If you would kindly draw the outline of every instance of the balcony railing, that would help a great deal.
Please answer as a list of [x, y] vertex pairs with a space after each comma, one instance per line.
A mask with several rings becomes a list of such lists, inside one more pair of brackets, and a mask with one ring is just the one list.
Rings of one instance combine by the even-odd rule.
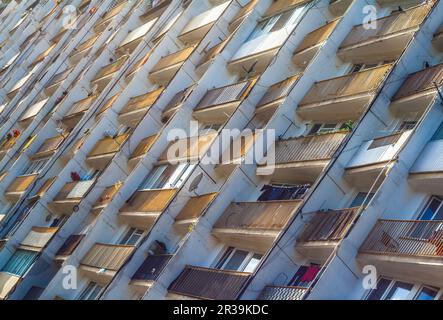
[[164, 254], [160, 255], [148, 255], [145, 260], [135, 273], [132, 278], [133, 281], [156, 281], [158, 277], [162, 271], [169, 261], [173, 256], [172, 254]]
[[379, 67], [370, 69], [355, 73], [350, 74], [335, 78], [322, 81], [315, 83], [308, 93], [299, 105], [302, 106], [324, 102], [332, 100], [361, 94], [372, 93], [377, 90], [385, 77], [387, 72], [391, 69], [391, 65], [386, 65]]
[[232, 33], [234, 32], [234, 31], [241, 23], [253, 10], [255, 6], [258, 2], [258, 0], [250, 0], [247, 4], [243, 6], [229, 24], [228, 30]]
[[184, 207], [183, 207], [175, 218], [176, 222], [190, 221], [195, 219], [199, 217], [207, 208], [217, 195], [217, 193], [211, 193], [207, 194], [193, 197], [190, 198]]
[[129, 138], [129, 133], [125, 133], [115, 137], [107, 137], [102, 139], [98, 141], [94, 147], [87, 156], [88, 161], [98, 157], [104, 156], [111, 155], [111, 156], [120, 150], [125, 141]]
[[179, 276], [171, 285], [169, 288], [169, 292], [186, 296], [203, 299], [224, 300], [233, 300], [237, 299], [243, 287], [250, 277], [250, 273], [213, 269], [190, 266], [186, 266], [182, 273]]
[[174, 53], [168, 55], [161, 58], [152, 70], [151, 74], [162, 70], [176, 65], [181, 64], [189, 57], [194, 50], [194, 47], [189, 47]]
[[30, 231], [26, 237], [21, 242], [19, 248], [24, 250], [41, 251], [47, 244], [52, 238], [59, 229], [55, 227], [32, 227]]
[[342, 44], [341, 48], [355, 45], [366, 41], [373, 40], [398, 33], [404, 32], [417, 27], [421, 24], [429, 12], [431, 5], [421, 5], [405, 11], [398, 11], [384, 18], [373, 21], [377, 24], [377, 28], [368, 28], [364, 25], [360, 25], [355, 27]]
[[134, 246], [126, 245], [105, 244], [101, 243], [95, 243], [92, 247], [84, 257], [81, 261], [81, 265], [95, 268], [116, 271], [120, 269], [130, 256], [135, 248]]
[[266, 286], [259, 296], [258, 300], [304, 300], [310, 289], [302, 287], [282, 286]]
[[122, 109], [119, 114], [119, 121], [123, 123], [130, 123], [137, 122], [157, 100], [163, 92], [164, 88], [160, 88], [152, 91], [145, 94], [141, 95], [131, 98], [127, 104]]
[[36, 174], [32, 174], [34, 175], [29, 175], [19, 176], [10, 184], [6, 190], [6, 196], [15, 194], [20, 195], [26, 191], [33, 183], [36, 179], [38, 175]]
[[360, 253], [367, 253], [381, 255], [393, 255], [419, 257], [432, 257], [439, 258], [443, 257], [443, 221], [416, 221], [394, 220], [379, 220], [360, 249]]
[[315, 213], [298, 239], [298, 244], [302, 244], [316, 242], [336, 242], [341, 240], [345, 237], [355, 218], [360, 209], [360, 207], [347, 209]]
[[279, 141], [276, 143], [275, 156], [275, 164], [284, 164], [296, 162], [331, 159], [336, 151], [344, 140], [348, 133], [346, 130], [338, 132], [315, 135], [304, 137], [288, 140]]
[[55, 197], [54, 201], [81, 200], [83, 196], [87, 193], [95, 181], [96, 180], [87, 180], [85, 181], [76, 181], [65, 184]]
[[177, 192], [177, 189], [157, 189], [153, 190], [149, 190], [137, 191], [127, 202], [120, 210], [121, 213], [130, 212], [151, 212], [158, 213], [163, 211]]
[[132, 153], [129, 159], [131, 160], [145, 155], [149, 150], [155, 141], [156, 141], [157, 136], [156, 134], [147, 137], [141, 140], [140, 142]]
[[432, 42], [435, 47], [439, 50], [442, 51], [443, 49], [443, 24], [437, 31], [434, 36], [434, 38]]
[[105, 66], [97, 73], [92, 81], [95, 82], [116, 72], [120, 70], [120, 69], [129, 57], [129, 55], [124, 55], [112, 63]]
[[297, 74], [285, 80], [268, 87], [269, 88], [265, 94], [260, 100], [257, 105], [257, 108], [263, 107], [275, 102], [280, 102], [284, 98], [288, 96], [294, 86], [300, 78], [302, 74]]
[[48, 156], [55, 152], [64, 140], [65, 137], [63, 135], [59, 135], [54, 137], [46, 139], [44, 142], [37, 151], [32, 157], [32, 159], [47, 157]]
[[127, 3], [128, 2], [124, 1], [109, 9], [102, 18], [98, 21], [94, 27], [94, 31], [97, 32], [102, 32], [111, 21], [123, 8]]
[[298, 200], [292, 201], [278, 201], [256, 202], [244, 202], [242, 203], [232, 202], [215, 224], [213, 229], [229, 229], [274, 230], [282, 230], [302, 202]]
[[83, 239], [85, 237], [84, 233], [79, 235], [70, 235], [63, 244], [60, 248], [55, 255], [57, 259], [57, 257], [61, 258], [62, 257], [66, 257], [71, 255]]
[[412, 74], [410, 74], [397, 92], [393, 98], [394, 101], [431, 90], [436, 90], [436, 85], [439, 87], [443, 85], [443, 63], [438, 65], [434, 66]]

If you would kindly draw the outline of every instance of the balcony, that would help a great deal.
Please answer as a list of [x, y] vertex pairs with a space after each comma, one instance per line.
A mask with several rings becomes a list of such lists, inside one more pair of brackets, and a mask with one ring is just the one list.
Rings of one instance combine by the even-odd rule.
[[335, 29], [336, 26], [340, 20], [337, 19], [313, 31], [306, 36], [296, 50], [293, 59], [294, 64], [299, 68], [305, 68], [315, 56], [324, 43], [330, 36]]
[[179, 189], [157, 189], [153, 190], [142, 190], [136, 191], [132, 197], [126, 202], [120, 210], [119, 216], [122, 221], [132, 226], [146, 230], [150, 229], [156, 220], [167, 207], [174, 197], [178, 190]]
[[341, 131], [292, 139], [288, 140], [281, 140], [276, 142], [275, 151], [275, 164], [268, 164], [257, 167], [257, 175], [263, 175], [270, 176], [271, 180], [276, 183], [290, 183], [301, 184], [314, 182], [320, 174], [327, 166], [337, 150], [345, 139], [347, 135], [347, 131]]
[[73, 129], [80, 121], [89, 108], [94, 102], [97, 97], [96, 95], [92, 95], [90, 96], [85, 98], [81, 100], [76, 102], [62, 119], [62, 122], [67, 128], [69, 130]]
[[0, 300], [6, 300], [9, 294], [15, 287], [19, 282], [21, 279], [21, 277], [7, 272], [0, 272]]
[[228, 42], [227, 38], [219, 43], [208, 49], [207, 49], [205, 54], [203, 55], [196, 68], [196, 72], [200, 75], [203, 75], [213, 60], [214, 59], [221, 54], [225, 47]]
[[120, 12], [127, 3], [126, 1], [122, 1], [122, 2], [107, 10], [103, 17], [98, 21], [97, 22], [94, 27], [94, 31], [97, 33], [100, 33], [104, 31], [111, 22], [114, 17], [118, 14], [120, 13]]
[[328, 8], [332, 15], [333, 15], [336, 17], [340, 17], [344, 15], [349, 7], [353, 1], [354, 0], [329, 0], [330, 3]]
[[173, 256], [172, 254], [161, 254], [159, 255], [148, 255], [142, 264], [137, 270], [135, 274], [131, 277], [130, 285], [142, 293], [144, 293], [157, 279], [165, 267]]
[[422, 193], [435, 194], [441, 194], [440, 189], [443, 182], [443, 166], [440, 160], [442, 158], [443, 140], [430, 140], [420, 154], [410, 171], [410, 174], [408, 178], [409, 183], [413, 188]]
[[103, 67], [94, 77], [91, 82], [92, 85], [97, 86], [98, 93], [99, 92], [101, 92], [107, 85], [112, 79], [112, 78], [121, 68], [128, 59], [130, 55], [124, 55], [119, 58], [113, 62]]
[[11, 90], [7, 93], [7, 98], [10, 100], [12, 100], [17, 94], [26, 82], [33, 74], [34, 73], [29, 72], [28, 74], [23, 77], [16, 83], [14, 85]]
[[251, 70], [252, 67], [255, 73], [260, 73], [265, 69], [276, 55], [280, 48], [285, 42], [289, 34], [288, 29], [284, 28], [283, 29], [265, 34], [249, 41], [244, 43], [234, 55], [228, 65], [228, 70], [243, 74], [247, 70]]
[[240, 294], [242, 289], [250, 277], [250, 273], [204, 268], [202, 267], [186, 266], [182, 272], [169, 288], [169, 292], [175, 294], [199, 299], [222, 300], [236, 300]]
[[[360, 208], [354, 208], [339, 210], [321, 211], [311, 214], [313, 215], [297, 240], [296, 251], [311, 263], [315, 263], [324, 264], [341, 240], [345, 238], [353, 223]], [[303, 214], [309, 216], [310, 214]]]
[[157, 139], [157, 135], [155, 134], [142, 139], [130, 156], [128, 160], [128, 167], [129, 167], [131, 171], [148, 152]]
[[309, 291], [309, 288], [290, 286], [266, 286], [258, 298], [258, 300], [268, 300], [289, 301], [304, 300]]
[[400, 115], [407, 113], [413, 113], [418, 112], [423, 113], [434, 99], [437, 93], [436, 85], [440, 87], [443, 85], [443, 63], [435, 66], [431, 67], [409, 75], [393, 98], [390, 107], [393, 112]]
[[82, 234], [78, 235], [70, 235], [63, 244], [57, 252], [56, 252], [54, 260], [61, 262], [65, 261], [69, 256], [71, 256], [74, 251], [83, 239], [85, 236], [85, 234]]
[[145, 94], [141, 95], [131, 98], [127, 104], [123, 108], [120, 112], [118, 118], [119, 122], [125, 126], [134, 127], [140, 122], [146, 113], [147, 113], [151, 106], [153, 106], [162, 93], [165, 88], [160, 88], [152, 91]]
[[114, 156], [122, 147], [131, 134], [125, 133], [114, 137], [106, 137], [99, 140], [93, 148], [88, 154], [85, 161], [89, 166], [98, 170], [104, 170], [111, 161]]
[[145, 13], [138, 17], [144, 21], [150, 21], [154, 19], [159, 18], [161, 15], [167, 8], [171, 3], [171, 0], [160, 0], [162, 1], [157, 1], [156, 5], [147, 9]]
[[434, 38], [432, 42], [435, 47], [436, 48], [440, 51], [443, 51], [443, 24], [437, 31], [434, 36]]
[[441, 276], [443, 268], [443, 221], [415, 221], [393, 220], [379, 220], [361, 247], [357, 259], [358, 262], [364, 265], [370, 264], [376, 266], [378, 273], [387, 277], [392, 277], [406, 281], [413, 281], [413, 283], [431, 283], [438, 287], [443, 286], [443, 279]]
[[173, 97], [168, 103], [163, 110], [162, 117], [162, 122], [166, 123], [179, 109], [192, 91], [194, 87], [195, 86], [191, 86], [187, 88], [176, 93]]
[[186, 44], [193, 44], [199, 42], [207, 33], [211, 28], [215, 22], [223, 13], [230, 3], [230, 1], [226, 1], [226, 2], [212, 8], [192, 18], [184, 28], [181, 33], [178, 37], [179, 40]]
[[298, 209], [302, 202], [301, 200], [286, 200], [282, 201], [252, 202], [232, 202], [215, 224], [211, 233], [222, 242], [231, 246], [238, 247], [247, 248], [257, 252], [264, 252], [271, 247], [274, 241], [282, 230]]
[[52, 156], [57, 150], [64, 140], [66, 138], [62, 135], [57, 135], [59, 136], [52, 137], [45, 140], [34, 155], [32, 155], [31, 159], [33, 160], [43, 158], [48, 158]]
[[89, 39], [81, 43], [78, 47], [74, 49], [73, 53], [69, 56], [69, 60], [73, 66], [74, 65], [77, 64], [82, 58], [88, 54], [97, 40], [100, 36], [102, 34], [98, 34], [93, 36]]
[[28, 70], [30, 70], [34, 68], [35, 66], [41, 62], [49, 55], [56, 45], [56, 43], [52, 43], [47, 49], [37, 56], [35, 60], [28, 66]]
[[161, 85], [167, 84], [174, 76], [176, 73], [192, 53], [194, 51], [194, 47], [192, 46], [168, 55], [161, 58], [154, 67], [149, 74], [149, 79], [154, 83]]
[[91, 213], [96, 215], [100, 213], [103, 209], [107, 207], [107, 206], [112, 200], [119, 190], [122, 185], [122, 183], [117, 183], [113, 185], [106, 188], [105, 189], [97, 200], [93, 205], [91, 211]]
[[80, 266], [79, 268], [82, 273], [91, 280], [102, 284], [106, 284], [110, 282], [117, 272], [131, 256], [135, 248], [134, 246], [126, 245], [117, 245], [113, 244], [96, 243], [92, 247], [80, 262]]
[[69, 68], [53, 76], [51, 80], [49, 82], [49, 86], [45, 87], [44, 91], [47, 97], [49, 97], [53, 95], [63, 82], [69, 75], [73, 70], [73, 68]]
[[378, 138], [363, 143], [360, 148], [345, 168], [345, 179], [353, 185], [364, 191], [364, 190], [368, 191], [373, 185], [378, 185], [382, 182], [381, 175], [384, 171], [386, 174], [395, 162], [399, 153], [409, 138], [412, 131], [408, 131], [402, 132]]
[[247, 96], [255, 84], [257, 79], [254, 79], [218, 88], [212, 89], [207, 92], [200, 101], [194, 110], [193, 117], [198, 121], [204, 123], [225, 123], [230, 117], [240, 104]]
[[433, 5], [427, 4], [422, 4], [408, 10], [394, 12], [391, 16], [376, 20], [377, 26], [373, 30], [364, 25], [360, 25], [355, 27], [341, 45], [338, 55], [343, 61], [357, 63], [364, 63], [368, 64], [383, 61], [395, 60], [400, 56], [431, 9]]
[[4, 159], [3, 158], [10, 149], [14, 146], [18, 139], [19, 139], [20, 135], [16, 136], [12, 135], [8, 136], [6, 136], [0, 144], [0, 159]]
[[144, 65], [147, 62], [151, 55], [153, 51], [151, 48], [142, 58], [139, 59], [139, 60], [132, 64], [128, 70], [125, 75], [125, 81], [128, 85], [129, 84], [137, 73]]
[[168, 163], [175, 164], [173, 163], [195, 162], [202, 159], [211, 146], [212, 142], [217, 138], [219, 132], [214, 132], [206, 134], [183, 139], [179, 139], [170, 143], [168, 146], [160, 156], [158, 160], [159, 163]]
[[36, 181], [38, 174], [34, 174], [32, 175], [28, 175], [18, 176], [8, 187], [5, 192], [5, 196], [8, 201], [15, 202], [16, 202], [20, 199], [23, 194], [25, 194], [29, 187]]
[[49, 208], [55, 213], [59, 215], [70, 215], [74, 212], [78, 211], [78, 206], [81, 201], [90, 189], [95, 182], [95, 180], [88, 180], [84, 181], [74, 181], [66, 184], [63, 187], [55, 197], [52, 202], [49, 203]]
[[122, 41], [116, 51], [120, 54], [132, 54], [132, 53], [142, 41], [144, 36], [150, 31], [154, 24], [157, 20], [156, 19], [148, 22], [129, 32], [128, 34], [123, 41]]
[[27, 128], [29, 126], [36, 116], [44, 106], [48, 100], [49, 99], [44, 99], [29, 107], [20, 118], [17, 123], [23, 128]]
[[344, 122], [350, 120], [357, 120], [362, 114], [370, 103], [391, 69], [392, 65], [388, 64], [380, 67], [373, 68], [358, 72], [327, 80], [316, 82], [301, 102], [297, 110], [298, 115], [307, 120], [322, 122]]
[[253, 10], [258, 2], [258, 0], [251, 0], [241, 8], [235, 16], [230, 22], [228, 27], [228, 31], [232, 34], [240, 25]]
[[58, 228], [48, 227], [32, 227], [31, 230], [22, 242], [20, 243], [19, 248], [25, 250], [35, 251], [39, 252], [43, 250], [58, 230]]
[[175, 218], [175, 222], [174, 226], [179, 230], [184, 233], [188, 232], [190, 226], [195, 223], [202, 214], [206, 211], [218, 194], [219, 193], [210, 193], [208, 194], [191, 197]]

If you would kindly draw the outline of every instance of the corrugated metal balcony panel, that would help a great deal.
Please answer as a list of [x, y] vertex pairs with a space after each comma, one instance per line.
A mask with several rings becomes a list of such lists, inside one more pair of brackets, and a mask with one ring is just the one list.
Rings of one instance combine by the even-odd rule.
[[130, 99], [126, 105], [123, 108], [120, 113], [120, 115], [138, 110], [148, 108], [152, 106], [157, 100], [164, 90], [164, 89], [165, 88], [161, 87], [157, 89], [142, 95], [137, 96]]
[[176, 52], [168, 55], [161, 58], [152, 70], [151, 73], [173, 66], [177, 64], [182, 63], [189, 57], [194, 50], [195, 46], [192, 46]]
[[181, 163], [189, 161], [194, 161], [202, 158], [210, 147], [212, 143], [216, 138], [218, 136], [218, 132], [214, 132], [208, 134], [197, 136], [199, 137], [192, 137], [171, 142], [165, 150], [160, 156], [158, 162], [176, 163]]
[[55, 255], [56, 257], [59, 256], [70, 256], [83, 239], [85, 236], [85, 234], [81, 234], [79, 235], [70, 235], [63, 244], [60, 248]]
[[186, 266], [177, 279], [173, 282], [169, 288], [169, 292], [202, 299], [223, 300], [233, 300], [237, 299], [243, 287], [251, 276], [251, 274], [249, 273], [221, 270], [190, 266]]
[[300, 104], [300, 106], [311, 104], [319, 103], [331, 100], [360, 94], [371, 93], [377, 90], [387, 74], [391, 69], [393, 65], [389, 64], [378, 67], [326, 80], [315, 83], [308, 93], [303, 99]]
[[418, 27], [422, 23], [432, 7], [431, 5], [419, 5], [419, 6], [403, 11], [398, 11], [384, 18], [376, 20], [377, 28], [368, 28], [363, 25], [356, 26], [344, 41], [341, 46], [342, 48], [358, 44], [370, 40], [376, 39], [388, 35], [390, 35]]
[[41, 251], [47, 244], [52, 238], [58, 230], [58, 228], [46, 227], [32, 227], [31, 230], [25, 238], [20, 244], [19, 248], [26, 250]]
[[341, 132], [329, 133], [304, 137], [288, 140], [278, 141], [276, 144], [275, 156], [276, 154], [275, 163], [278, 164], [282, 164], [302, 161], [323, 160], [332, 158], [334, 154], [348, 134], [345, 130]]
[[120, 91], [107, 100], [106, 101], [100, 109], [98, 110], [97, 115], [98, 116], [103, 113], [107, 110], [112, 107], [114, 103], [120, 95], [121, 93], [121, 91]]
[[140, 142], [132, 153], [130, 157], [130, 159], [136, 158], [144, 155], [147, 153], [155, 141], [156, 141], [157, 136], [156, 134], [147, 137], [141, 140]]
[[269, 88], [265, 94], [260, 100], [257, 105], [257, 109], [258, 108], [285, 97], [288, 95], [296, 83], [301, 77], [302, 74], [297, 74], [293, 76], [275, 84], [269, 87]]
[[29, 187], [36, 179], [38, 175], [36, 174], [32, 174], [34, 175], [29, 175], [19, 176], [9, 185], [6, 191], [6, 193], [21, 193], [26, 191]]
[[57, 177], [53, 177], [48, 179], [47, 179], [35, 194], [35, 195], [32, 196], [32, 198], [36, 197], [40, 198], [45, 194], [55, 181]]
[[120, 70], [120, 69], [129, 57], [129, 55], [124, 55], [115, 61], [105, 66], [97, 73], [92, 81], [96, 81], [104, 77], [112, 74]]
[[314, 213], [314, 215], [308, 223], [298, 239], [298, 244], [322, 241], [320, 242], [338, 241], [342, 240], [346, 235], [361, 207], [346, 209], [321, 212]]
[[304, 300], [309, 290], [308, 288], [301, 287], [279, 286], [266, 286], [259, 296], [258, 300]]
[[62, 134], [57, 136], [46, 139], [37, 151], [32, 157], [32, 159], [42, 158], [47, 156], [52, 153], [55, 152], [64, 140], [65, 138]]
[[438, 65], [431, 67], [415, 73], [409, 75], [404, 82], [393, 98], [393, 100], [397, 100], [416, 94], [429, 90], [435, 90], [435, 82], [439, 86], [443, 85], [443, 64], [438, 64]]
[[92, 95], [74, 103], [72, 107], [70, 109], [65, 116], [66, 117], [67, 117], [81, 113], [87, 111], [89, 108], [94, 102], [97, 97], [97, 95]]
[[155, 189], [153, 190], [144, 190], [135, 192], [133, 196], [124, 204], [120, 210], [121, 213], [130, 212], [145, 212], [149, 213], [150, 212], [157, 213], [162, 212], [177, 193], [178, 189]]
[[297, 200], [291, 200], [289, 201], [279, 201], [257, 202], [232, 202], [215, 224], [213, 229], [245, 229], [268, 230], [282, 230], [303, 201]]
[[137, 270], [133, 276], [132, 275], [132, 280], [143, 281], [155, 281], [169, 261], [173, 256], [172, 254], [164, 254], [160, 255], [148, 255], [142, 264]]
[[125, 133], [118, 136], [114, 138], [112, 137], [107, 137], [102, 139], [98, 141], [94, 147], [89, 153], [87, 156], [87, 158], [99, 156], [118, 152], [124, 143], [129, 137], [130, 135], [129, 133]]
[[315, 30], [310, 33], [304, 38], [302, 42], [297, 48], [295, 52], [296, 53], [298, 53], [307, 49], [315, 46], [327, 40], [334, 30], [340, 19], [337, 19]]
[[193, 197], [190, 198], [184, 207], [183, 207], [175, 218], [175, 222], [182, 221], [191, 220], [199, 217], [208, 207], [216, 197], [219, 193], [211, 193], [207, 194]]
[[255, 80], [249, 80], [222, 87], [209, 90], [203, 97], [198, 104], [194, 110], [196, 111], [204, 109], [213, 106], [219, 105], [236, 101], [242, 100], [249, 91], [252, 85], [255, 84]]
[[113, 271], [118, 271], [123, 265], [130, 256], [135, 248], [134, 246], [126, 245], [117, 245], [111, 244], [96, 243], [92, 247], [88, 252], [83, 258], [80, 263], [83, 265], [100, 269], [112, 270]]

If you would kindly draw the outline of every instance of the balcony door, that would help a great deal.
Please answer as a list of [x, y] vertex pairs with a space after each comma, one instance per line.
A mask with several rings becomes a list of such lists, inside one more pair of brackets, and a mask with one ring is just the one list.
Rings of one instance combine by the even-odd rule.
[[221, 258], [217, 263], [215, 267], [216, 269], [236, 271], [247, 272], [253, 272], [259, 263], [263, 255], [238, 249], [232, 247], [228, 247], [228, 248], [224, 253]]
[[[421, 213], [418, 220], [423, 221], [443, 221], [443, 198], [436, 196], [432, 196], [429, 200], [427, 204]], [[429, 239], [435, 231], [439, 231], [443, 229], [443, 224], [440, 224], [432, 222], [428, 223], [423, 222], [415, 225], [411, 231], [410, 235], [414, 238], [421, 239]]]

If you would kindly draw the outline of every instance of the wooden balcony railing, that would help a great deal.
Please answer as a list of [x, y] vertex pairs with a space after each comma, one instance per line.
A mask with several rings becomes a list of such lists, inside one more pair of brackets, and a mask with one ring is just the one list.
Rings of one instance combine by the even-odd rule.
[[111, 244], [96, 243], [92, 247], [88, 252], [83, 258], [80, 263], [85, 266], [94, 267], [99, 269], [103, 269], [115, 271], [119, 270], [130, 256], [135, 248], [134, 246], [128, 245], [119, 245]]
[[70, 256], [86, 235], [82, 234], [80, 235], [70, 235], [63, 244], [57, 252], [55, 256]]
[[191, 54], [194, 50], [194, 47], [189, 47], [161, 58], [152, 70], [151, 73], [153, 73], [184, 62]]
[[172, 254], [163, 254], [161, 255], [148, 255], [145, 260], [133, 276], [131, 280], [142, 281], [155, 281], [158, 277], [166, 265], [173, 256]]
[[400, 11], [394, 13], [384, 18], [376, 20], [377, 26], [376, 28], [368, 28], [364, 25], [360, 25], [353, 28], [351, 32], [342, 44], [340, 48], [351, 46], [363, 42], [376, 39], [385, 36], [403, 32], [417, 27], [422, 23], [432, 7], [433, 6], [424, 4], [408, 10]]
[[288, 140], [279, 141], [276, 143], [275, 154], [275, 164], [282, 164], [305, 161], [322, 160], [331, 159], [336, 151], [349, 133], [346, 131], [341, 131], [339, 132], [329, 133], [304, 137]]
[[232, 202], [215, 224], [213, 229], [241, 229], [276, 230], [278, 231], [283, 229], [284, 227], [301, 204], [301, 200], [294, 200], [290, 201], [278, 201], [256, 202], [244, 202], [242, 203]]
[[350, 74], [335, 78], [322, 81], [315, 83], [308, 93], [304, 98], [300, 104], [301, 106], [311, 104], [319, 103], [345, 97], [368, 93], [372, 93], [377, 90], [392, 66], [393, 65], [389, 64], [374, 68], [373, 68], [359, 72]]
[[304, 300], [304, 299], [309, 291], [309, 289], [304, 287], [284, 286], [266, 286], [259, 296], [258, 300]]
[[301, 74], [297, 74], [285, 80], [268, 87], [269, 88], [265, 94], [260, 100], [257, 105], [257, 108], [264, 106], [272, 102], [277, 101], [287, 96], [301, 76]]
[[138, 110], [145, 109], [150, 107], [156, 102], [158, 98], [162, 93], [164, 89], [165, 88], [161, 87], [160, 88], [152, 91], [145, 94], [134, 97], [130, 99], [128, 103], [124, 106], [120, 113], [121, 114], [123, 114], [131, 112]]
[[254, 80], [249, 80], [233, 84], [218, 88], [209, 90], [203, 97], [198, 104], [194, 110], [198, 111], [212, 106], [216, 106], [237, 101], [240, 101], [245, 98], [252, 88], [256, 81]]
[[36, 179], [38, 175], [36, 174], [32, 175], [18, 176], [8, 187], [6, 191], [6, 193], [16, 193], [25, 192], [28, 188]]
[[379, 220], [363, 244], [360, 249], [360, 253], [364, 253], [393, 255], [422, 257], [443, 257], [443, 221], [417, 221], [395, 220]]
[[149, 190], [137, 191], [127, 202], [119, 211], [123, 213], [128, 212], [162, 212], [166, 207], [175, 195], [178, 189], [156, 189], [154, 190]]
[[354, 208], [315, 213], [304, 230], [297, 241], [301, 244], [311, 242], [330, 242], [339, 241], [345, 237], [360, 208]]
[[118, 136], [114, 138], [115, 137], [107, 137], [102, 139], [98, 141], [92, 150], [91, 150], [87, 156], [87, 158], [94, 157], [111, 154], [118, 152], [124, 143], [129, 137], [129, 133], [125, 133]]
[[114, 73], [120, 70], [120, 69], [129, 57], [129, 55], [124, 55], [118, 59], [110, 64], [109, 64], [105, 66], [97, 73], [92, 81], [95, 81], [109, 75]]
[[201, 267], [187, 266], [179, 276], [171, 285], [169, 289], [170, 292], [178, 294], [202, 299], [225, 300], [233, 300], [237, 299], [243, 287], [248, 280], [251, 274], [249, 273], [205, 268]]
[[310, 48], [318, 45], [327, 40], [334, 30], [336, 26], [340, 20], [338, 19], [337, 19], [313, 31], [307, 35], [306, 36], [303, 40], [301, 44], [296, 49], [295, 53], [298, 53]]
[[443, 63], [438, 65], [434, 66], [412, 74], [410, 74], [397, 92], [393, 98], [393, 100], [396, 100], [430, 90], [436, 90], [436, 85], [439, 87], [443, 85]]

